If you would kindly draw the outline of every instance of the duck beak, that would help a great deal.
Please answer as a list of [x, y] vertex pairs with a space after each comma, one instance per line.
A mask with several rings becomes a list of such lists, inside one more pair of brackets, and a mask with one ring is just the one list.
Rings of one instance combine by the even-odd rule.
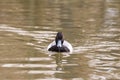
[[57, 45], [57, 47], [62, 47], [62, 41], [60, 40], [58, 40]]

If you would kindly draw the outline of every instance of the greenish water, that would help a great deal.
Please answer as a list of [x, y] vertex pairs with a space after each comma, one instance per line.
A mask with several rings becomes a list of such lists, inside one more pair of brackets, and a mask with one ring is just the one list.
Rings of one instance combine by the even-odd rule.
[[[1, 0], [0, 3], [0, 79], [3, 80], [120, 80], [120, 0], [51, 0]], [[53, 41], [55, 36], [58, 31], [62, 31], [66, 40], [72, 44], [74, 50], [72, 54], [66, 53], [61, 54], [57, 53], [52, 53], [47, 51], [46, 49], [49, 43]]]

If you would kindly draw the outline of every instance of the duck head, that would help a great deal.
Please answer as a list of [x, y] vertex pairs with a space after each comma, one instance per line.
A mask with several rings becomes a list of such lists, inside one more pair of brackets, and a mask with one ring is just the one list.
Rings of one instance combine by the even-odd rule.
[[56, 45], [58, 48], [62, 47], [64, 39], [63, 40], [63, 36], [62, 32], [58, 32], [55, 39]]

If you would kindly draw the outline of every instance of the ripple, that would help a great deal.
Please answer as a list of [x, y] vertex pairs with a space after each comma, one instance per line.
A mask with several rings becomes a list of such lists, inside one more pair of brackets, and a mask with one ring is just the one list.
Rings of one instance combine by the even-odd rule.
[[62, 71], [57, 71], [49, 70], [45, 71], [37, 70], [31, 70], [27, 72], [29, 73], [27, 74], [44, 74], [49, 75], [47, 74], [52, 75], [56, 73], [66, 73]]
[[90, 76], [92, 80], [106, 80], [106, 77], [102, 76], [96, 75], [91, 74]]
[[107, 28], [101, 31], [110, 32], [120, 32], [120, 29], [118, 28], [108, 28], [110, 27]]
[[1, 64], [1, 67], [5, 67], [3, 68], [7, 67], [11, 68], [9, 67], [14, 68], [12, 67], [21, 68], [31, 68], [35, 67], [36, 69], [36, 67], [41, 68], [39, 67], [48, 68], [55, 68], [57, 66], [54, 64], [25, 64], [15, 63], [11, 64], [13, 63], [10, 64], [11, 63], [6, 64]]
[[41, 43], [43, 41], [47, 41], [44, 39], [49, 39], [54, 36], [56, 36], [53, 34], [57, 32], [49, 31], [26, 31], [21, 28], [16, 28], [5, 25], [0, 25], [0, 30], [3, 31], [13, 32], [19, 34], [19, 35], [30, 36], [34, 38], [35, 40], [40, 41], [41, 39]]
[[92, 36], [101, 37], [110, 38], [119, 36], [119, 34], [109, 33], [100, 33]]
[[118, 53], [117, 53], [114, 52], [110, 54], [113, 56], [120, 57], [120, 54]]
[[[10, 26], [4, 25], [0, 25], [0, 31], [6, 31], [15, 33], [19, 35], [28, 36], [32, 37], [33, 39], [37, 41], [37, 43], [39, 43], [40, 44], [44, 42], [48, 42], [48, 40], [53, 40], [56, 33], [57, 32], [51, 31], [28, 31], [24, 30], [21, 28], [15, 28]], [[33, 43], [28, 42], [25, 44], [32, 46], [36, 47], [35, 48], [35, 49], [44, 51], [43, 50], [42, 48], [41, 50], [41, 46], [43, 45], [39, 46], [41, 45], [37, 45]], [[44, 48], [46, 47], [44, 46], [43, 46]], [[38, 49], [39, 47], [40, 49]]]
[[79, 52], [80, 53], [94, 51], [103, 51], [101, 52], [105, 51], [103, 52], [108, 52], [112, 50], [119, 50], [120, 49], [120, 45], [119, 42], [115, 42], [105, 41], [98, 42], [100, 41], [96, 42], [95, 44], [95, 41], [93, 45], [92, 43], [90, 44], [89, 42], [89, 45], [85, 44], [87, 45], [83, 46], [74, 47], [74, 52], [78, 53]]
[[45, 79], [40, 79], [42, 78], [38, 79], [33, 79], [36, 80], [62, 80], [64, 79], [54, 78], [49, 77]]
[[106, 11], [106, 18], [108, 19], [114, 17], [118, 17], [119, 13], [119, 10], [116, 8], [107, 8]]
[[29, 58], [0, 58], [0, 61], [48, 61], [52, 60], [52, 59], [48, 57], [49, 58], [45, 57], [39, 57], [41, 58], [37, 57], [33, 57]]

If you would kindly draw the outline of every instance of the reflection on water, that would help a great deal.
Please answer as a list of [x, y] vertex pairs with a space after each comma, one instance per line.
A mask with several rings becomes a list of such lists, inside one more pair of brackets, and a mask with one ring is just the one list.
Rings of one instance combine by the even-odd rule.
[[[119, 80], [120, 78], [120, 26], [119, 28], [120, 22], [120, 9], [119, 0], [52, 0], [54, 1], [46, 0], [29, 0], [23, 1], [25, 0], [2, 0], [0, 3], [0, 56], [0, 79], [4, 80], [8, 79], [15, 80]], [[66, 38], [73, 46], [74, 50], [72, 54], [64, 53], [54, 53], [46, 51], [47, 45], [52, 41], [53, 41], [57, 31], [62, 31]]]

